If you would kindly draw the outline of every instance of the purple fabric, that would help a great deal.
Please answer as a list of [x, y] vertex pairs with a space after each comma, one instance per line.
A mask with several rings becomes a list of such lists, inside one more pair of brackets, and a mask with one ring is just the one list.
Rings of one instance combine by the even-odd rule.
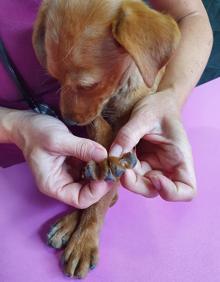
[[[98, 282], [159, 282], [180, 282], [220, 282], [220, 192], [218, 179], [220, 163], [220, 121], [219, 110], [220, 98], [219, 94], [220, 84], [220, 78], [195, 89], [186, 106], [183, 115], [184, 122], [192, 144], [198, 182], [198, 197], [191, 203], [169, 203], [159, 199], [146, 199], [121, 189], [118, 203], [109, 210], [101, 236], [100, 262], [97, 268], [91, 272], [85, 281]], [[46, 231], [52, 218], [67, 209], [64, 205], [39, 193], [36, 188], [30, 172], [26, 164], [21, 164], [5, 169], [0, 169], [0, 232], [1, 236], [0, 245], [0, 282], [40, 282], [60, 282], [68, 280], [62, 274], [58, 262], [60, 253], [49, 248], [44, 242]]]
[[[8, 52], [10, 57], [26, 84], [30, 93], [34, 96], [37, 101], [47, 103], [58, 112], [58, 103], [59, 97], [58, 92], [59, 86], [57, 82], [48, 76], [45, 70], [41, 67], [36, 58], [32, 46], [32, 39], [31, 41], [33, 23], [41, 0], [9, 0], [0, 0], [0, 35]], [[0, 106], [19, 109], [27, 109], [27, 104], [23, 100], [23, 99], [0, 62]], [[23, 161], [21, 153], [15, 146], [11, 145], [0, 144], [0, 166], [6, 166]]]
[[[57, 107], [58, 97], [58, 93], [56, 93], [58, 85], [54, 80], [47, 75], [45, 70], [40, 66], [35, 56], [32, 46], [32, 39], [31, 41], [33, 24], [39, 6], [40, 0], [31, 0], [27, 1], [23, 0], [13, 0], [9, 1], [5, 0], [0, 0], [0, 35], [5, 45], [11, 59], [29, 88], [31, 94], [41, 101], [47, 101]], [[1, 64], [0, 65], [0, 83], [1, 87], [0, 96], [0, 105], [3, 106], [21, 108], [26, 108], [26, 103], [23, 102], [20, 95]]]

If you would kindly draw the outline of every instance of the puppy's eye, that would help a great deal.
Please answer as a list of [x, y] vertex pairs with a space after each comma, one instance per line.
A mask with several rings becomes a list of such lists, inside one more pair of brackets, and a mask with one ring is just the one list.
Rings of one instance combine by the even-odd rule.
[[90, 89], [90, 91], [96, 88], [99, 84], [98, 82], [96, 83], [91, 84], [89, 85], [78, 85], [77, 88], [78, 91], [89, 91]]

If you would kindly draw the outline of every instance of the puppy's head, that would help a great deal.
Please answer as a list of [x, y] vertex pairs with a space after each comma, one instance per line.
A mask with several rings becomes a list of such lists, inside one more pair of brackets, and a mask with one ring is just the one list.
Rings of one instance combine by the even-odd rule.
[[61, 111], [64, 119], [80, 125], [88, 124], [100, 114], [104, 106], [119, 88], [131, 65], [135, 62], [147, 86], [151, 87], [159, 69], [166, 64], [176, 47], [180, 37], [177, 25], [172, 18], [152, 10], [140, 1], [92, 0], [65, 0], [45, 0], [42, 5], [35, 24], [33, 36], [33, 45], [38, 59], [47, 69], [50, 74], [60, 81], [62, 87], [61, 96]]

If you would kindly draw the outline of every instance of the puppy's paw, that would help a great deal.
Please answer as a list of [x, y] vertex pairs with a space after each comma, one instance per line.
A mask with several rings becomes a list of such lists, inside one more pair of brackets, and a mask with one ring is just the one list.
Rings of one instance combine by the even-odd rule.
[[60, 249], [66, 246], [68, 242], [78, 223], [80, 216], [80, 211], [76, 211], [72, 213], [67, 215], [62, 218], [56, 223], [51, 226], [50, 230], [47, 235], [47, 241], [48, 245], [56, 249]]
[[96, 231], [91, 228], [88, 228], [81, 231], [81, 232], [77, 229], [73, 234], [66, 248], [62, 257], [62, 264], [64, 268], [64, 272], [66, 276], [73, 278], [80, 279], [85, 278], [88, 272], [96, 267], [98, 260], [98, 239], [99, 239], [97, 231]]
[[135, 167], [137, 163], [137, 157], [135, 153], [134, 152], [131, 152], [124, 154], [122, 158], [119, 161], [120, 165], [125, 169], [131, 169]]
[[109, 159], [105, 159], [105, 160], [99, 163], [95, 163], [94, 161], [90, 161], [85, 167], [82, 174], [82, 178], [86, 180], [99, 180], [112, 181], [116, 181], [116, 178], [112, 173], [109, 163]]
[[85, 167], [82, 174], [82, 178], [88, 180], [94, 180], [117, 181], [123, 175], [126, 169], [133, 168], [137, 163], [137, 158], [135, 153], [131, 152], [124, 154], [121, 158], [111, 157], [110, 157], [99, 163], [95, 163], [94, 161], [89, 162]]
[[131, 152], [130, 152], [126, 154], [124, 154], [121, 158], [111, 157], [110, 157], [102, 162], [98, 163], [96, 163], [93, 161], [89, 162], [84, 169], [83, 173], [82, 175], [83, 179], [90, 180], [98, 180], [113, 181], [118, 181], [120, 178], [124, 173], [126, 169], [130, 169], [134, 167], [137, 163], [137, 158], [135, 153]]
[[98, 180], [100, 178], [99, 175], [100, 170], [98, 166], [98, 164], [93, 161], [89, 161], [91, 162], [88, 162], [86, 166], [84, 168], [82, 172], [82, 178], [86, 180]]

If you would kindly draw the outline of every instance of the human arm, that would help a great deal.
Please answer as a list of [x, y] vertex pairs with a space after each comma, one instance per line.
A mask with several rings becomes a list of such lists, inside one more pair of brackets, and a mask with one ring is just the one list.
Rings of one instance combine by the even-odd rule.
[[186, 0], [181, 0], [177, 2], [173, 0], [152, 0], [152, 6], [161, 11], [164, 11], [172, 15], [178, 23], [182, 37], [178, 48], [175, 54], [171, 59], [166, 69], [166, 72], [159, 86], [158, 91], [170, 90], [176, 103], [180, 108], [183, 106], [186, 99], [197, 83], [207, 63], [213, 44], [213, 36], [207, 13], [201, 1], [199, 0], [194, 1]]
[[153, 6], [159, 10], [167, 11], [178, 21], [182, 36], [181, 42], [175, 54], [169, 62], [164, 76], [158, 88], [158, 92], [143, 99], [136, 105], [128, 122], [119, 132], [111, 148], [111, 155], [117, 156], [131, 150], [138, 144], [137, 149], [139, 156], [140, 162], [134, 170], [128, 170], [122, 178], [122, 184], [128, 189], [132, 191], [143, 195], [147, 197], [153, 197], [159, 194], [163, 199], [171, 201], [179, 201], [190, 200], [194, 197], [196, 190], [196, 184], [191, 151], [187, 136], [182, 125], [180, 117], [181, 109], [191, 90], [197, 83], [203, 71], [209, 57], [212, 46], [212, 33], [207, 14], [203, 6], [201, 1], [178, 1], [178, 5], [174, 0], [162, 1], [157, 0], [152, 2]]
[[[14, 143], [21, 149], [28, 163], [31, 168], [37, 184], [40, 191], [48, 195], [78, 208], [85, 208], [96, 202], [109, 191], [110, 187], [106, 182], [92, 182], [88, 184], [84, 184], [78, 181], [80, 176], [80, 165], [82, 165], [82, 161], [86, 162], [90, 160], [99, 161], [103, 159], [107, 156], [106, 150], [100, 145], [90, 140], [77, 137], [71, 134], [68, 129], [61, 121], [49, 116], [36, 114], [30, 111], [19, 111], [0, 107], [0, 143]], [[71, 166], [68, 165], [66, 161], [70, 156]]]
[[0, 143], [11, 143], [10, 132], [10, 123], [8, 117], [9, 113], [11, 113], [16, 111], [12, 110], [6, 108], [0, 107]]

